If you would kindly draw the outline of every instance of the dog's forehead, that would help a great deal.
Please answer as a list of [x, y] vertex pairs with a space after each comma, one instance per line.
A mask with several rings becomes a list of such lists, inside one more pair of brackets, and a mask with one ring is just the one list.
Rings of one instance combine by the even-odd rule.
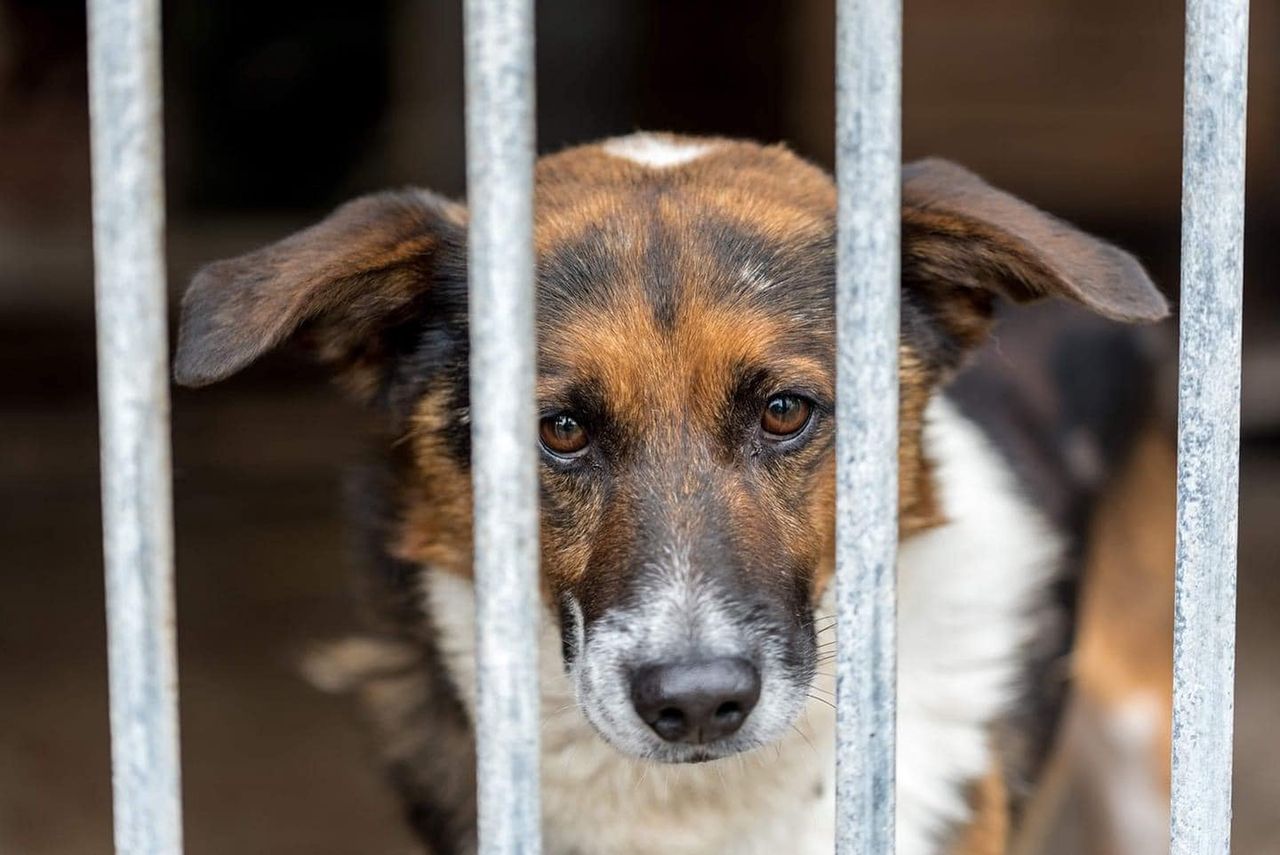
[[589, 376], [615, 397], [650, 398], [662, 387], [691, 389], [729, 383], [730, 371], [785, 359], [821, 359], [830, 333], [834, 191], [828, 176], [784, 149], [728, 140], [644, 134], [616, 139], [547, 157], [538, 163], [536, 237], [539, 268], [540, 359], [545, 373]]
[[536, 238], [540, 252], [550, 250], [593, 223], [665, 204], [667, 216], [679, 210], [688, 216], [707, 215], [754, 227], [781, 239], [791, 232], [795, 237], [829, 228], [834, 215], [835, 189], [828, 175], [779, 145], [765, 146], [746, 141], [643, 133], [573, 148], [540, 159], [536, 168]]

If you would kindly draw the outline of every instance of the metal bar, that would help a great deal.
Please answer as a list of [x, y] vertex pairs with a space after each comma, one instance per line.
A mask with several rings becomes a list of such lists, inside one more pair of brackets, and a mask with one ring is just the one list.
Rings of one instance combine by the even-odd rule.
[[1246, 79], [1248, 0], [1191, 0], [1187, 3], [1184, 125], [1178, 467], [1171, 829], [1172, 855], [1226, 855], [1230, 850], [1241, 357]]
[[900, 256], [901, 0], [837, 0], [837, 36], [836, 170], [838, 186], [837, 295], [837, 474], [836, 587], [838, 608], [836, 818], [837, 852], [843, 855], [890, 855], [894, 850], [895, 825], [897, 449]]
[[474, 566], [477, 600], [477, 723], [478, 830], [481, 855], [540, 852], [538, 637], [538, 531], [535, 382], [535, 334], [533, 260], [534, 66], [532, 0], [465, 0], [465, 22], [467, 175], [470, 210], [469, 242], [472, 452], [474, 499]]
[[93, 184], [93, 208], [101, 442], [101, 460], [115, 839], [116, 852], [122, 855], [176, 855], [182, 848], [174, 606], [161, 115], [159, 0], [92, 0], [88, 3]]

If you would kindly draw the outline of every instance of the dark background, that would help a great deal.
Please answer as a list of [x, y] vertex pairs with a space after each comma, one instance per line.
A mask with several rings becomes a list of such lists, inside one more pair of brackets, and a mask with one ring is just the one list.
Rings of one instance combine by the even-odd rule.
[[[27, 855], [102, 853], [109, 851], [109, 783], [98, 495], [83, 4], [77, 0], [0, 0], [0, 713], [0, 852]], [[406, 852], [408, 843], [351, 708], [311, 690], [295, 675], [305, 645], [352, 628], [339, 485], [343, 464], [357, 454], [359, 417], [309, 367], [281, 356], [207, 392], [174, 391], [174, 446], [186, 827], [191, 854]], [[410, 183], [463, 194], [460, 1], [188, 0], [164, 3], [169, 252], [174, 299], [197, 264], [275, 239], [357, 192]], [[911, 0], [906, 8], [904, 142], [907, 157], [940, 154], [1137, 252], [1171, 296], [1177, 287], [1182, 4], [1159, 0]], [[538, 129], [542, 150], [641, 128], [786, 140], [799, 152], [829, 166], [832, 148], [833, 21], [831, 0], [783, 2], [640, 0], [543, 0], [538, 17]], [[1280, 628], [1280, 288], [1280, 3], [1255, 0], [1252, 20], [1246, 304], [1236, 853], [1274, 853], [1280, 836]], [[1172, 418], [1173, 372], [1164, 372], [1165, 420]]]

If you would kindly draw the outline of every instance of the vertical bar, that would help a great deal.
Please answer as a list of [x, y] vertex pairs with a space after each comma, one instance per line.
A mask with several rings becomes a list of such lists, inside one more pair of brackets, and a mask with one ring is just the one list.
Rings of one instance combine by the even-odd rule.
[[538, 536], [533, 259], [534, 65], [532, 0], [465, 0], [467, 180], [471, 216], [469, 232], [472, 452], [475, 521], [474, 560], [477, 600], [477, 723], [478, 831], [482, 855], [540, 852], [538, 629]]
[[1173, 855], [1226, 855], [1230, 850], [1241, 355], [1246, 79], [1248, 0], [1190, 0], [1187, 4], [1184, 126], [1179, 411], [1171, 831]]
[[93, 184], [93, 208], [100, 413], [102, 486], [115, 839], [116, 852], [122, 855], [176, 855], [182, 848], [174, 612], [161, 113], [159, 0], [92, 0], [88, 3]]
[[838, 186], [837, 298], [837, 604], [838, 610], [836, 803], [837, 852], [841, 855], [888, 855], [894, 851], [895, 822], [897, 447], [900, 256], [901, 0], [837, 0], [836, 170]]

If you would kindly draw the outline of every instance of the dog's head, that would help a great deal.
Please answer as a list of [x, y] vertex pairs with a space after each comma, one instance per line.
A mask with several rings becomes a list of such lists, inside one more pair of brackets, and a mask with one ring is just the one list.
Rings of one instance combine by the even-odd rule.
[[[783, 149], [722, 140], [639, 135], [546, 156], [537, 166], [536, 234], [540, 425], [530, 425], [541, 445], [541, 540], [544, 597], [560, 622], [565, 662], [585, 714], [608, 742], [633, 755], [680, 762], [723, 756], [777, 740], [804, 706], [820, 655], [813, 613], [834, 569], [834, 297], [835, 191], [829, 176]], [[400, 557], [465, 577], [471, 571], [465, 208], [423, 191], [410, 190], [356, 199], [314, 227], [262, 250], [204, 268], [186, 296], [176, 366], [179, 381], [195, 385], [221, 380], [288, 338], [302, 338], [361, 397], [381, 409], [402, 456], [394, 549]], [[902, 227], [900, 523], [904, 536], [939, 522], [920, 436], [925, 403], [987, 331], [994, 300], [1064, 296], [1120, 321], [1163, 317], [1166, 305], [1135, 260], [942, 161], [925, 161], [904, 169]]]

